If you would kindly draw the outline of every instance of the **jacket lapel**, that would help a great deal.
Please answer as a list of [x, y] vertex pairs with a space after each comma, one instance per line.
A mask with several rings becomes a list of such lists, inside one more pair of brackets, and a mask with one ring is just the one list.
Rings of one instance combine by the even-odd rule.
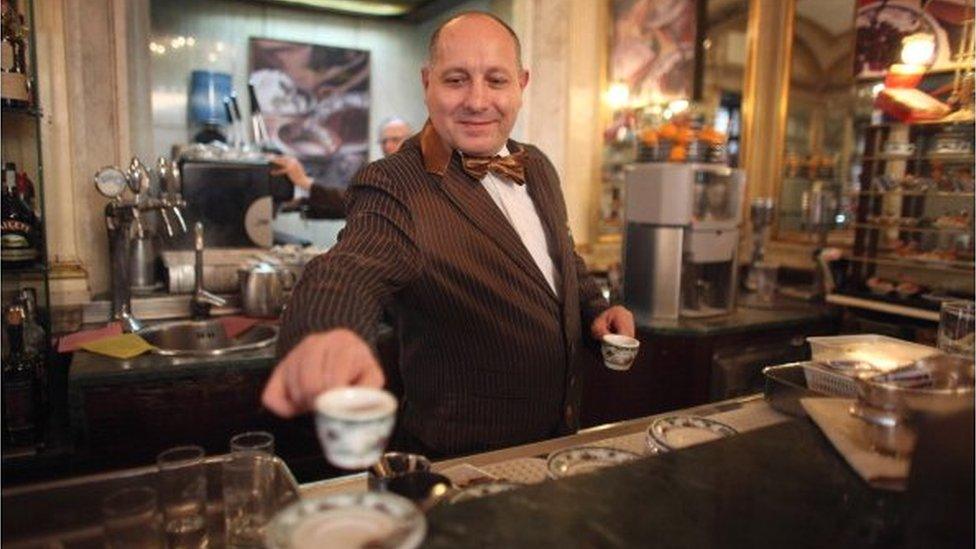
[[[549, 295], [559, 301], [515, 230], [508, 221], [480, 182], [475, 181], [462, 170], [458, 157], [454, 154], [441, 181], [441, 187], [447, 196], [462, 214], [514, 261], [518, 267], [537, 283], [543, 287]], [[533, 180], [527, 172], [526, 184], [547, 230], [551, 231], [547, 218], [550, 208], [540, 203], [532, 188], [540, 183]], [[560, 256], [551, 251], [558, 268], [562, 269]]]

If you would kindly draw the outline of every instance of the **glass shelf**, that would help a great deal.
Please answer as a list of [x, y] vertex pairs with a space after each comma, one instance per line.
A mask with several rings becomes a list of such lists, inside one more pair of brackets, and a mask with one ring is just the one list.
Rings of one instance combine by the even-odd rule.
[[0, 272], [3, 275], [13, 275], [33, 273], [43, 273], [47, 271], [47, 266], [45, 262], [37, 261], [14, 267], [12, 266], [0, 268]]
[[976, 193], [963, 191], [906, 191], [899, 189], [894, 189], [889, 191], [849, 191], [844, 195], [853, 196], [921, 196], [944, 197], [975, 197]]
[[912, 269], [958, 272], [972, 272], [976, 264], [971, 261], [954, 261], [924, 260], [907, 257], [888, 256], [868, 257], [850, 255], [845, 257], [851, 261], [871, 263], [895, 266]]
[[891, 229], [900, 231], [924, 233], [969, 233], [973, 232], [973, 227], [916, 227], [896, 225], [888, 225], [864, 223], [852, 223], [851, 227], [864, 229], [887, 230]]
[[36, 118], [40, 118], [43, 116], [41, 111], [34, 107], [20, 107], [2, 106], [2, 115], [11, 115], [26, 116]]
[[863, 161], [881, 161], [885, 162], [892, 161], [911, 161], [915, 162], [919, 160], [933, 162], [954, 162], [970, 163], [976, 160], [976, 155], [969, 153], [927, 153], [922, 155], [887, 155], [883, 154], [875, 155], [867, 155], [862, 158]]

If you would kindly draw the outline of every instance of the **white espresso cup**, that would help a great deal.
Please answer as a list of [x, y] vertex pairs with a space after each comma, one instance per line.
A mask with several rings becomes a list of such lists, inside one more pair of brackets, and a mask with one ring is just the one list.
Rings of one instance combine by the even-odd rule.
[[630, 369], [637, 355], [640, 343], [637, 339], [627, 336], [616, 334], [605, 334], [602, 339], [601, 351], [605, 366], [610, 369], [620, 371], [625, 371]]
[[366, 387], [344, 387], [327, 391], [316, 397], [315, 404], [317, 433], [327, 459], [335, 466], [348, 469], [360, 469], [369, 467], [378, 461], [384, 451], [394, 426], [397, 407], [397, 402], [394, 396], [384, 390]]

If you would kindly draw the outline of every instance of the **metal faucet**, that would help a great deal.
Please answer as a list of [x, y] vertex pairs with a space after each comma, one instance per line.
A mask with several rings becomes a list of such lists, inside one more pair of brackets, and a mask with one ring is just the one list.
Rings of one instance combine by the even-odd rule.
[[196, 320], [209, 317], [211, 307], [216, 306], [218, 307], [226, 305], [226, 300], [205, 290], [204, 285], [204, 230], [202, 222], [196, 222], [194, 228], [194, 236], [195, 260], [194, 264], [195, 284], [195, 288], [193, 296], [190, 303], [191, 317]]
[[[144, 326], [133, 316], [131, 304], [130, 268], [131, 242], [135, 239], [145, 237], [145, 231], [142, 221], [142, 213], [157, 210], [163, 213], [163, 217], [169, 236], [174, 234], [166, 215], [167, 211], [172, 212], [180, 222], [182, 230], [187, 231], [180, 211], [186, 204], [178, 194], [161, 198], [146, 197], [142, 194], [148, 186], [139, 184], [132, 179], [143, 176], [138, 171], [145, 169], [141, 162], [134, 158], [128, 173], [114, 167], [103, 168], [96, 176], [96, 185], [102, 194], [113, 199], [105, 207], [106, 226], [108, 230], [111, 272], [112, 308], [111, 318], [121, 322], [124, 331], [130, 333], [138, 332]], [[99, 186], [99, 180], [107, 173], [122, 179], [135, 196], [128, 198], [122, 198], [123, 188], [114, 186]]]

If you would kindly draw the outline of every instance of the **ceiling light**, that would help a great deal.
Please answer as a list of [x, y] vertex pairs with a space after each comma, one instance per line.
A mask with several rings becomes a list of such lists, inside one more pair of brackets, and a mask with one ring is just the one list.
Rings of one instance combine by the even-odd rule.
[[901, 59], [904, 63], [914, 65], [927, 65], [932, 61], [935, 51], [935, 38], [931, 34], [923, 33], [916, 33], [907, 36], [902, 39]]
[[605, 94], [605, 99], [607, 103], [612, 109], [616, 110], [625, 107], [629, 100], [629, 90], [627, 84], [620, 82], [616, 82], [611, 84]]
[[337, 11], [374, 16], [401, 16], [410, 12], [413, 6], [381, 1], [347, 0], [273, 0], [273, 4], [290, 5]]

